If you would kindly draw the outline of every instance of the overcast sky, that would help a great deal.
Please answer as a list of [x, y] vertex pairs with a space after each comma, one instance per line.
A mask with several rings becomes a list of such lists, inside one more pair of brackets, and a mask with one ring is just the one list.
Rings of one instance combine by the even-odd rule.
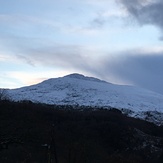
[[0, 0], [0, 87], [7, 88], [14, 88], [34, 84], [48, 78], [52, 78], [66, 75], [72, 73], [81, 73], [88, 76], [93, 76], [117, 84], [127, 84], [134, 85], [146, 88], [163, 94], [163, 48], [162, 44], [163, 38], [163, 0], [58, 0], [18, 0], [10, 1]]

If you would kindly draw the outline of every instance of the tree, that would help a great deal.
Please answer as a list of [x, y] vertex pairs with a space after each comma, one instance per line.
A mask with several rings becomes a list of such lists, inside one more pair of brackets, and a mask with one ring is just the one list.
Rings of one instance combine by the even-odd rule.
[[8, 100], [8, 96], [7, 91], [8, 90], [0, 88], [0, 101], [4, 100]]

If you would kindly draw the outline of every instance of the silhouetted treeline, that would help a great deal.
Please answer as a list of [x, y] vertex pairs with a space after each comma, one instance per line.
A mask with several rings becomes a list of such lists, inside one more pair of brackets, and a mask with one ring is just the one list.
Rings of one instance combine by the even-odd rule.
[[14, 162], [18, 162], [61, 163], [136, 163], [159, 163], [163, 162], [163, 127], [154, 125], [154, 124], [141, 120], [128, 117], [124, 115], [117, 109], [108, 109], [73, 106], [60, 106], [40, 104], [36, 104], [29, 101], [16, 102], [12, 102], [5, 100], [0, 100], [0, 162], [6, 163]]

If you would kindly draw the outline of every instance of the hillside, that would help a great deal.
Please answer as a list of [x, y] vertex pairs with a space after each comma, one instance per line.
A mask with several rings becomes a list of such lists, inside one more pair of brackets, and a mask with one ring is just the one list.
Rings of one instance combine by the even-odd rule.
[[101, 110], [94, 110], [94, 107], [90, 108], [85, 107], [84, 111], [79, 111], [84, 108], [80, 108], [76, 109], [71, 106], [60, 106], [36, 104], [29, 102], [21, 102], [21, 103], [5, 101], [0, 101], [0, 162], [6, 163], [25, 162], [36, 162], [43, 163], [47, 162], [64, 163], [117, 163], [162, 163], [163, 159], [163, 127], [154, 125], [154, 124], [141, 120], [128, 117], [124, 115], [116, 109], [112, 110], [105, 109]]
[[117, 85], [113, 84], [91, 77], [86, 77], [82, 75], [78, 74], [71, 74], [66, 76], [58, 78], [50, 79], [38, 84], [26, 87], [11, 90], [7, 91], [10, 97], [13, 101], [18, 101], [29, 100], [36, 103], [40, 103], [60, 105], [87, 106], [97, 107], [112, 108], [116, 108], [122, 111], [130, 116], [145, 119], [153, 122], [157, 124], [161, 124], [163, 119], [163, 95], [158, 94], [141, 88], [131, 86], [123, 85]]

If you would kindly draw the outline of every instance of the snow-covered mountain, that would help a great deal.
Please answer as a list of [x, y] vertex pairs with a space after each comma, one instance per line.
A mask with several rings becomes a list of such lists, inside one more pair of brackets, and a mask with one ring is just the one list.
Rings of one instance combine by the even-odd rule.
[[29, 100], [35, 102], [50, 104], [67, 105], [75, 105], [103, 107], [107, 108], [112, 107], [117, 108], [130, 115], [131, 116], [147, 119], [150, 121], [159, 121], [163, 119], [163, 95], [155, 93], [151, 91], [144, 89], [132, 86], [121, 85], [117, 85], [106, 82], [92, 77], [86, 77], [82, 75], [78, 74], [73, 74], [62, 77], [50, 79], [38, 84], [26, 87], [16, 89], [12, 89], [8, 91], [10, 98], [15, 101]]

